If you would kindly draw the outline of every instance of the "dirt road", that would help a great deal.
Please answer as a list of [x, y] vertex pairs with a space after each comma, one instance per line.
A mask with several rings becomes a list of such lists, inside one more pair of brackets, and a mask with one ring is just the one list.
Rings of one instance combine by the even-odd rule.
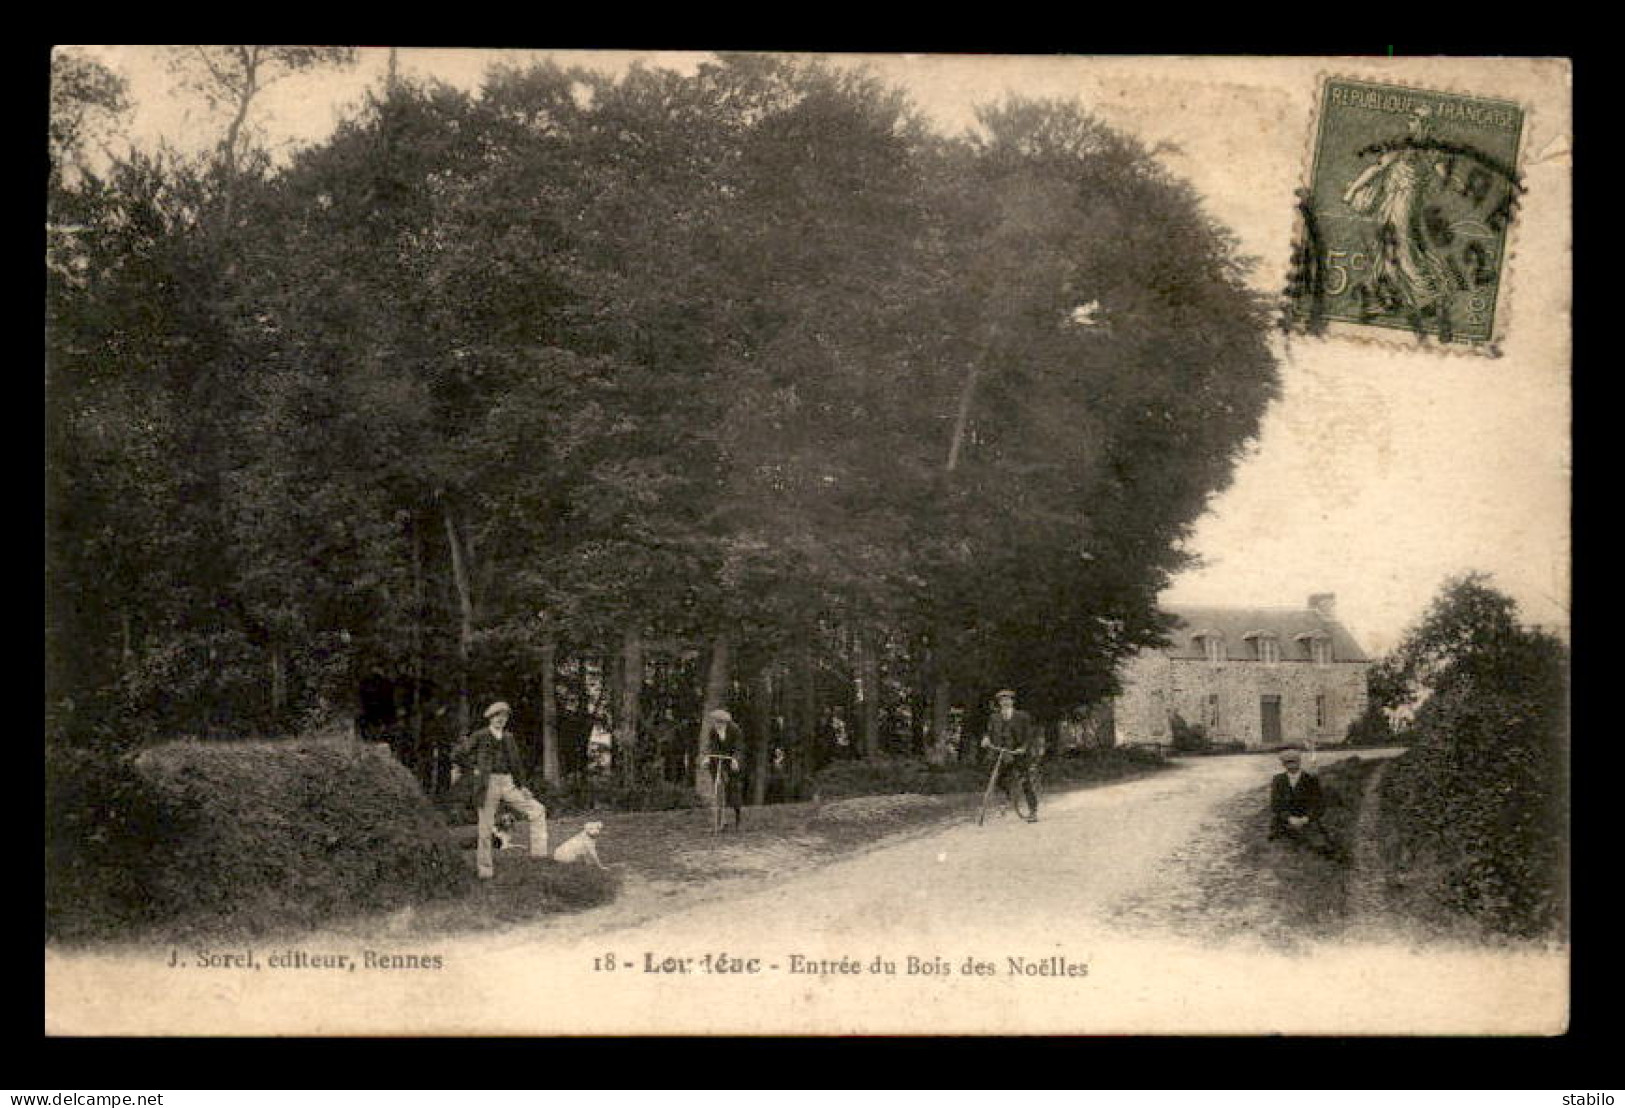
[[[1217, 807], [1246, 789], [1261, 790], [1275, 766], [1267, 756], [1189, 760], [1164, 774], [1049, 798], [1036, 825], [1005, 817], [950, 826], [783, 880], [716, 886], [704, 900], [659, 903], [657, 891], [636, 888], [617, 906], [500, 933], [409, 946], [307, 940], [306, 952], [350, 953], [354, 969], [270, 968], [271, 949], [250, 952], [259, 969], [211, 970], [171, 962], [170, 953], [47, 955], [47, 1024], [62, 1032], [285, 1033], [836, 1033], [1415, 1032], [1556, 1032], [1566, 1009], [1566, 955], [1549, 951], [1419, 950], [1378, 942], [1328, 944], [1292, 953], [1244, 938], [1211, 945], [1114, 912], [1125, 899], [1176, 895], [1179, 852], [1200, 848]], [[441, 969], [369, 967], [371, 955], [438, 955]]]

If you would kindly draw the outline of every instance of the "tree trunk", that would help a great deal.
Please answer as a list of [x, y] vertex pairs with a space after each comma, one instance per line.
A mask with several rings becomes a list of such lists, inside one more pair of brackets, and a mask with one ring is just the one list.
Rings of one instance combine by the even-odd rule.
[[951, 472], [956, 468], [961, 452], [976, 383], [980, 372], [980, 364], [972, 364], [967, 372], [956, 412], [949, 449], [945, 465], [946, 471]]
[[909, 700], [909, 718], [911, 753], [917, 756], [926, 757], [931, 740], [930, 725], [930, 694], [925, 675], [921, 672], [911, 686]]
[[948, 759], [951, 724], [951, 690], [948, 682], [939, 675], [932, 682], [932, 691], [930, 736], [927, 748], [927, 761], [933, 765], [944, 765]]
[[868, 629], [860, 633], [858, 644], [859, 664], [859, 678], [862, 696], [860, 742], [864, 758], [875, 758], [880, 752], [880, 726], [879, 667], [874, 635]]
[[[219, 698], [211, 695], [199, 709], [201, 723], [199, 729], [204, 738], [213, 738], [214, 719]], [[212, 642], [205, 647], [207, 681], [206, 688], [213, 690], [218, 686], [216, 671], [217, 652]], [[324, 727], [327, 721], [323, 720]]]
[[817, 768], [815, 762], [818, 752], [818, 711], [816, 673], [813, 650], [809, 640], [804, 638], [798, 650], [797, 665], [797, 701], [795, 747], [791, 754], [791, 778], [792, 796], [802, 796], [802, 787], [811, 773]]
[[414, 769], [432, 793], [439, 789], [433, 750], [425, 750], [424, 739], [423, 670], [423, 628], [424, 608], [422, 554], [422, 541], [419, 518], [415, 514], [411, 520], [412, 542], [412, 589], [413, 603], [410, 640], [411, 659], [410, 664], [411, 695], [410, 714], [411, 747]]
[[283, 653], [280, 643], [272, 641], [269, 651], [270, 678], [271, 720], [273, 730], [279, 728], [284, 714], [286, 702], [286, 677]]
[[981, 348], [968, 368], [957, 407], [948, 454], [945, 463], [945, 472], [951, 473], [956, 469], [962, 450], [977, 383], [983, 367], [998, 333], [997, 328], [990, 325]]
[[626, 785], [635, 785], [637, 776], [640, 705], [644, 669], [642, 635], [641, 629], [635, 621], [624, 629], [621, 655], [619, 700], [614, 740], [614, 756], [621, 779]]
[[553, 630], [547, 629], [541, 648], [542, 774], [547, 783], [555, 786], [562, 783], [562, 776], [557, 728], [556, 679], [556, 639]]
[[444, 509], [444, 519], [451, 559], [453, 580], [459, 610], [458, 641], [458, 673], [457, 677], [458, 697], [456, 713], [457, 736], [459, 740], [472, 730], [468, 687], [474, 622], [474, 604], [462, 548], [449, 503]]
[[260, 61], [260, 46], [238, 46], [239, 60], [242, 66], [242, 84], [231, 91], [236, 95], [235, 112], [222, 141], [220, 162], [224, 179], [223, 213], [225, 226], [231, 227], [236, 190], [238, 165], [238, 149], [243, 128], [253, 101], [259, 91], [258, 72]]
[[712, 711], [722, 706], [728, 690], [730, 653], [728, 638], [720, 634], [714, 641], [707, 675], [696, 747], [695, 785], [698, 795], [703, 799], [709, 799], [711, 793], [705, 756], [709, 751], [709, 716]]
[[764, 669], [758, 678], [752, 713], [755, 735], [750, 740], [753, 751], [751, 759], [753, 770], [751, 781], [751, 804], [760, 807], [766, 803], [767, 786], [772, 764], [773, 738], [772, 730], [774, 686], [771, 669]]
[[578, 772], [586, 776], [590, 765], [590, 743], [593, 725], [589, 684], [589, 662], [585, 653], [578, 648], [572, 658], [574, 665], [567, 667], [571, 672], [573, 688], [572, 703], [575, 709], [574, 733], [571, 737], [571, 748], [566, 756], [561, 746], [561, 766], [569, 765], [567, 772]]

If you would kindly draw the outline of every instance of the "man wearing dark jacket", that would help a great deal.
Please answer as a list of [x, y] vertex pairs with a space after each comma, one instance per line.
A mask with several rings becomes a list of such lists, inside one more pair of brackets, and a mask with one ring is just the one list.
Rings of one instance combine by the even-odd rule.
[[740, 829], [747, 771], [747, 753], [741, 730], [733, 721], [730, 713], [723, 709], [716, 709], [710, 713], [707, 721], [706, 741], [702, 743], [702, 752], [707, 756], [706, 769], [713, 783], [720, 774], [724, 805], [732, 808], [735, 818], [734, 829]]
[[1273, 778], [1271, 784], [1271, 806], [1270, 839], [1282, 838], [1301, 843], [1328, 855], [1338, 855], [1339, 848], [1322, 822], [1324, 798], [1317, 776], [1302, 769], [1301, 750], [1290, 746], [1279, 755], [1284, 770]]
[[1043, 752], [1041, 733], [1028, 712], [1015, 708], [1016, 695], [1013, 690], [1003, 689], [996, 694], [997, 708], [990, 719], [980, 746], [1006, 751], [997, 784], [1010, 799], [1013, 807], [1015, 790], [1019, 785], [1026, 802], [1029, 822], [1037, 822], [1037, 798], [1032, 779], [1032, 772], [1038, 758]]
[[512, 735], [506, 728], [512, 711], [506, 702], [497, 701], [484, 712], [489, 725], [465, 738], [454, 758], [462, 771], [475, 775], [475, 795], [480, 798], [477, 831], [476, 857], [479, 877], [493, 878], [492, 838], [498, 808], [505, 803], [521, 812], [527, 820], [531, 858], [547, 857], [548, 839], [545, 808], [522, 783], [528, 778]]

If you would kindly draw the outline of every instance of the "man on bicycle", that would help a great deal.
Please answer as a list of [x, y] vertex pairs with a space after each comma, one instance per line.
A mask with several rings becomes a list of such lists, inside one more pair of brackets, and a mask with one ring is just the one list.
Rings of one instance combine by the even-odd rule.
[[707, 747], [707, 768], [714, 786], [720, 785], [721, 803], [732, 808], [735, 817], [734, 828], [738, 830], [741, 823], [745, 789], [746, 750], [742, 734], [727, 710], [717, 709], [710, 713], [707, 724]]
[[996, 695], [997, 709], [990, 719], [980, 746], [1005, 751], [996, 785], [1003, 789], [1011, 804], [1018, 811], [1015, 794], [1018, 784], [1026, 804], [1027, 822], [1037, 822], [1037, 797], [1033, 782], [1033, 773], [1037, 760], [1043, 754], [1042, 735], [1028, 712], [1015, 708], [1016, 694], [1012, 689], [1002, 689]]

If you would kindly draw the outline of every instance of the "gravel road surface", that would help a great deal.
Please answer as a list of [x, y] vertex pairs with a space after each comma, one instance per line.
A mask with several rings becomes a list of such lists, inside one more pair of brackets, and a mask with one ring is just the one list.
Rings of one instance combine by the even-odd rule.
[[[499, 932], [424, 942], [311, 936], [290, 949], [244, 948], [257, 968], [199, 969], [196, 949], [46, 953], [47, 1030], [70, 1034], [315, 1034], [383, 1032], [430, 1034], [783, 1033], [1559, 1033], [1566, 1021], [1567, 954], [1545, 949], [1413, 948], [1402, 941], [1329, 942], [1288, 951], [1243, 938], [1207, 943], [1115, 910], [1129, 898], [1143, 905], [1178, 892], [1180, 855], [1202, 849], [1218, 807], [1244, 790], [1262, 791], [1276, 765], [1268, 756], [1187, 759], [1166, 773], [1047, 798], [1036, 825], [1006, 815], [918, 834], [789, 878], [720, 882], [675, 896], [635, 884], [615, 906]], [[296, 951], [349, 955], [348, 968], [272, 968], [272, 957]], [[439, 968], [394, 965], [410, 954]]]

